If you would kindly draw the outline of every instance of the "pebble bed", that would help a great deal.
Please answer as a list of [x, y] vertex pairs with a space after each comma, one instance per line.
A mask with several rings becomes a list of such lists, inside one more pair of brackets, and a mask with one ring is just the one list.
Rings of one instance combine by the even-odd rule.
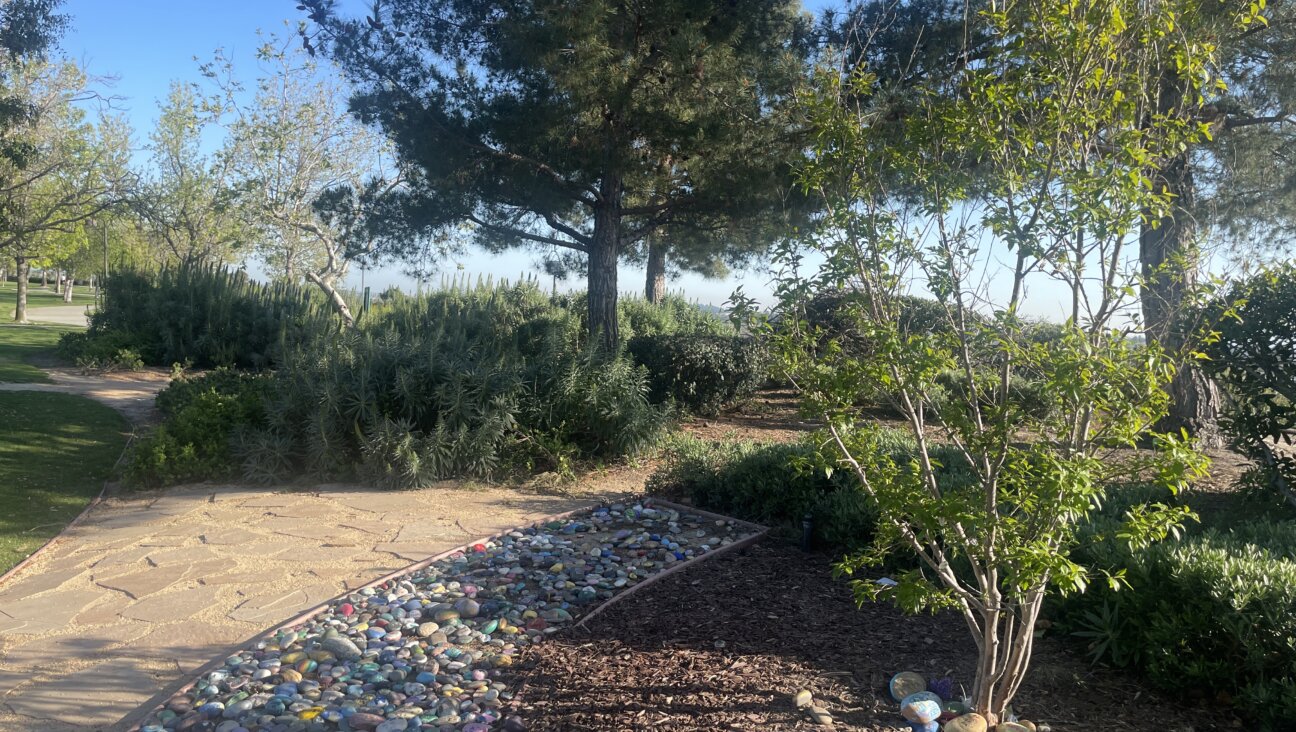
[[415, 572], [339, 598], [301, 625], [275, 634], [238, 653], [153, 712], [140, 728], [141, 732], [294, 732], [435, 730], [441, 732], [519, 732], [526, 727], [516, 716], [515, 690], [498, 680], [499, 669], [512, 665], [521, 648], [573, 623], [581, 614], [631, 587], [676, 565], [746, 538], [755, 532], [749, 524], [700, 516], [663, 507], [616, 504], [517, 530], [451, 555]]

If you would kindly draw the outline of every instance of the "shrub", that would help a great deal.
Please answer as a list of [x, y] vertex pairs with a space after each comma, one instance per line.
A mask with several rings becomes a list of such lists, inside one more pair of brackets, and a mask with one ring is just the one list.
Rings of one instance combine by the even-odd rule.
[[1131, 486], [1116, 492], [1081, 534], [1077, 555], [1095, 567], [1123, 577], [1124, 586], [1117, 589], [1095, 582], [1084, 592], [1053, 599], [1051, 611], [1060, 629], [1086, 641], [1090, 655], [1097, 661], [1139, 669], [1154, 685], [1174, 693], [1234, 697], [1245, 714], [1256, 714], [1263, 729], [1280, 729], [1296, 708], [1296, 549], [1296, 523], [1265, 521], [1241, 524], [1228, 531], [1210, 528], [1181, 539], [1133, 549], [1115, 535], [1127, 510], [1147, 504], [1155, 493], [1147, 486]]
[[217, 371], [205, 376], [175, 381], [157, 397], [157, 405], [166, 417], [164, 423], [137, 443], [132, 450], [126, 468], [126, 479], [133, 484], [150, 487], [233, 476], [232, 443], [240, 431], [265, 424], [265, 401], [271, 384], [269, 377], [245, 375], [227, 371]]
[[153, 273], [120, 271], [105, 279], [103, 305], [93, 314], [86, 338], [69, 340], [68, 345], [91, 355], [114, 354], [121, 348], [133, 349], [146, 364], [163, 366], [186, 361], [197, 367], [235, 366], [245, 368], [264, 368], [273, 364], [286, 344], [300, 343], [312, 333], [328, 328], [332, 318], [311, 291], [282, 283], [266, 284], [251, 281], [244, 273], [207, 265], [183, 265]]
[[291, 474], [333, 479], [360, 478], [388, 488], [416, 487], [437, 479], [463, 476], [488, 478], [517, 470], [564, 470], [573, 458], [605, 458], [632, 453], [652, 442], [663, 427], [662, 412], [647, 401], [647, 373], [619, 354], [586, 349], [578, 316], [557, 304], [531, 284], [512, 286], [453, 287], [422, 298], [397, 301], [373, 315], [360, 329], [287, 350], [276, 376], [267, 425], [241, 441], [238, 452], [248, 479], [281, 480]]
[[844, 550], [865, 544], [872, 539], [875, 515], [865, 497], [844, 473], [829, 473], [820, 467], [817, 445], [811, 439], [783, 444], [708, 441], [688, 436], [673, 437], [665, 452], [663, 464], [647, 481], [648, 492], [675, 497], [686, 497], [699, 506], [754, 521], [799, 530], [804, 515], [813, 515], [817, 541], [830, 548]]
[[657, 404], [671, 400], [689, 412], [707, 415], [712, 415], [755, 392], [765, 382], [768, 366], [767, 352], [760, 342], [750, 337], [705, 335], [664, 334], [640, 336], [630, 339], [626, 348], [634, 359], [648, 369], [651, 381], [651, 400]]
[[144, 367], [144, 362], [139, 352], [133, 345], [133, 339], [126, 334], [120, 333], [105, 334], [98, 337], [92, 337], [86, 332], [71, 332], [61, 335], [57, 348], [58, 354], [64, 359], [75, 363], [78, 367], [98, 371], [138, 371]]

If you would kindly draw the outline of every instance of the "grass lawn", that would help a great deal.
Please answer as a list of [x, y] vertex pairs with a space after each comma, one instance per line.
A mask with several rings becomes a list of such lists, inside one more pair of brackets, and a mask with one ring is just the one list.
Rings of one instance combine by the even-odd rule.
[[61, 530], [97, 495], [126, 443], [130, 427], [124, 418], [108, 407], [79, 396], [36, 392], [0, 392], [0, 572], [8, 570]]
[[[28, 310], [49, 307], [58, 307], [70, 305], [86, 306], [95, 304], [96, 299], [91, 289], [83, 286], [74, 288], [73, 302], [65, 303], [60, 295], [53, 290], [53, 286], [48, 290], [44, 290], [38, 284], [29, 286], [28, 293]], [[13, 282], [0, 282], [0, 313], [12, 318], [15, 306], [17, 284]]]
[[64, 333], [79, 330], [71, 326], [17, 325], [3, 322], [0, 326], [0, 383], [44, 383], [49, 381], [48, 377], [39, 369], [29, 363], [33, 357], [53, 354], [60, 336]]

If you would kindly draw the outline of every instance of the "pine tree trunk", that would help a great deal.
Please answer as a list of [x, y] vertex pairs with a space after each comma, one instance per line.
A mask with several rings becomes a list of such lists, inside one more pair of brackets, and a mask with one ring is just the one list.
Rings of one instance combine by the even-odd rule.
[[605, 203], [596, 210], [593, 234], [588, 253], [587, 282], [588, 314], [588, 331], [591, 342], [598, 342], [609, 351], [613, 351], [620, 345], [617, 312], [617, 269], [619, 250], [621, 218], [620, 206], [621, 192], [621, 180], [610, 175], [605, 177], [600, 186], [600, 192]]
[[645, 297], [652, 305], [660, 305], [664, 301], [666, 285], [666, 247], [653, 238], [649, 244], [645, 291]]
[[26, 256], [17, 256], [16, 263], [18, 278], [16, 304], [14, 321], [18, 323], [27, 323], [27, 297], [30, 269]]
[[[1219, 397], [1217, 388], [1186, 352], [1191, 346], [1185, 318], [1189, 293], [1197, 281], [1200, 259], [1194, 222], [1195, 188], [1189, 155], [1182, 152], [1153, 173], [1154, 184], [1165, 189], [1172, 197], [1172, 204], [1167, 214], [1151, 225], [1151, 216], [1145, 216], [1140, 235], [1140, 258], [1143, 280], [1140, 296], [1147, 342], [1159, 345], [1178, 362], [1178, 369], [1167, 389], [1171, 401], [1168, 413], [1157, 426], [1158, 431], [1173, 432], [1185, 430], [1209, 446], [1220, 445], [1218, 422]], [[1160, 88], [1160, 108], [1163, 113], [1173, 113], [1183, 102], [1183, 84], [1168, 73]]]

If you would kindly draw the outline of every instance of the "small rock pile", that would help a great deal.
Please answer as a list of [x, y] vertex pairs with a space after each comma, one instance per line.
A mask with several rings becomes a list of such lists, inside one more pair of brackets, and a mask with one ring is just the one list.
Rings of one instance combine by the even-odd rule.
[[514, 691], [497, 679], [498, 669], [511, 665], [521, 648], [573, 622], [582, 612], [666, 569], [749, 536], [747, 525], [643, 505], [617, 505], [518, 530], [472, 547], [406, 576], [341, 597], [301, 626], [278, 633], [233, 656], [150, 715], [140, 732], [399, 732], [405, 730], [448, 732], [518, 732], [526, 727], [515, 715]]
[[1047, 725], [1037, 725], [1028, 721], [1018, 721], [1009, 707], [1004, 717], [1008, 718], [992, 728], [986, 718], [971, 710], [967, 699], [955, 699], [952, 679], [945, 678], [928, 681], [921, 675], [914, 672], [902, 672], [893, 676], [889, 684], [889, 691], [893, 699], [899, 703], [901, 714], [909, 724], [912, 732], [985, 732], [1050, 732]]

